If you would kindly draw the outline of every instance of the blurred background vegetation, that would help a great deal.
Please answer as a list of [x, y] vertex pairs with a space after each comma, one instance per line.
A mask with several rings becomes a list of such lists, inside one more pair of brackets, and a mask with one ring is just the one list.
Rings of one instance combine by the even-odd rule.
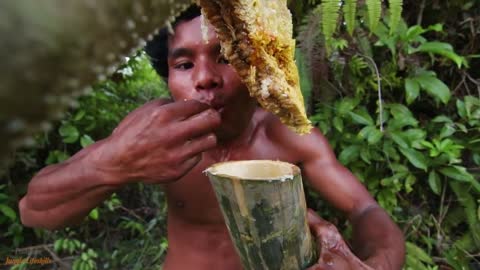
[[[368, 188], [378, 201], [402, 228], [407, 238], [407, 263], [404, 269], [480, 269], [480, 0], [365, 1], [307, 0], [293, 1], [289, 4], [293, 14], [298, 48], [296, 54], [306, 103], [311, 119], [327, 136], [338, 157]], [[153, 71], [144, 52], [139, 52], [127, 60], [112, 77], [95, 85], [61, 121], [52, 123], [51, 131], [36, 135], [30, 147], [18, 149], [9, 167], [0, 173], [0, 259], [22, 257], [50, 257], [55, 263], [43, 266], [17, 265], [11, 269], [159, 269], [168, 246], [165, 227], [166, 205], [162, 190], [157, 186], [137, 184], [125, 187], [92, 211], [79, 227], [50, 231], [23, 227], [19, 220], [17, 201], [25, 194], [27, 185], [32, 176], [46, 165], [63, 161], [84, 147], [109, 135], [118, 122], [130, 111], [151, 99], [168, 96], [166, 85]], [[351, 230], [341, 215], [323, 203], [320, 198], [306, 187], [309, 207], [316, 209], [320, 215], [333, 222], [348, 236]]]

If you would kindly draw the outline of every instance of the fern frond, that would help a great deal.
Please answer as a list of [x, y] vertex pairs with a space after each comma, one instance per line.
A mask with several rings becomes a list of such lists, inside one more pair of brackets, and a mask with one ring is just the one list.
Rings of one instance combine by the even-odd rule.
[[335, 33], [338, 23], [339, 16], [339, 12], [341, 5], [341, 0], [324, 0], [321, 5], [322, 7], [322, 27], [323, 33], [327, 42], [332, 38], [334, 33]]
[[452, 189], [456, 195], [458, 200], [463, 207], [466, 220], [469, 226], [469, 230], [472, 234], [473, 243], [476, 248], [480, 248], [480, 225], [477, 219], [477, 209], [478, 205], [477, 205], [473, 196], [468, 192], [466, 186], [458, 182], [450, 181], [449, 183]]
[[306, 62], [306, 65], [308, 69], [312, 70], [318, 61], [324, 61], [325, 40], [322, 30], [322, 9], [321, 5], [317, 5], [316, 7], [305, 16], [299, 28], [298, 37], [297, 35], [298, 47], [300, 48]]
[[381, 0], [366, 0], [366, 2], [368, 13], [368, 24], [371, 32], [374, 32], [377, 26], [381, 16], [382, 8]]
[[402, 13], [403, 9], [403, 0], [389, 0], [389, 7], [390, 21], [389, 25], [390, 29], [390, 34], [393, 34], [397, 29], [398, 24], [401, 18]]
[[343, 7], [343, 11], [344, 19], [346, 23], [348, 33], [352, 36], [355, 26], [356, 16], [357, 4], [357, 0], [345, 0], [344, 3]]

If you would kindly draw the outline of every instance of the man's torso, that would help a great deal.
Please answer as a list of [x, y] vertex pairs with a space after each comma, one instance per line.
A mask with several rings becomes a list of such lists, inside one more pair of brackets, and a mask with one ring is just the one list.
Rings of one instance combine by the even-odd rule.
[[280, 134], [272, 134], [270, 127], [281, 123], [276, 118], [270, 114], [258, 109], [252, 120], [254, 124], [248, 141], [227, 148], [219, 147], [204, 153], [199, 164], [186, 175], [177, 181], [165, 186], [168, 205], [168, 231], [169, 249], [164, 269], [168, 270], [181, 269], [241, 269], [240, 262], [231, 241], [212, 187], [207, 177], [203, 171], [214, 163], [231, 160], [246, 160], [259, 159], [280, 160], [294, 163], [298, 163], [298, 157], [293, 153], [280, 146], [275, 137]]

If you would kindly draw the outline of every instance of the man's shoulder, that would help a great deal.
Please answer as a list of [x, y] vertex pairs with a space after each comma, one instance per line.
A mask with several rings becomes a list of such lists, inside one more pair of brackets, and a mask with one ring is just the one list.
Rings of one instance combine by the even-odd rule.
[[265, 133], [271, 142], [284, 149], [289, 152], [297, 154], [303, 157], [310, 156], [322, 155], [322, 153], [326, 151], [330, 152], [331, 149], [327, 140], [318, 128], [314, 127], [310, 133], [302, 135], [297, 134], [287, 126], [281, 122], [279, 118], [271, 113], [267, 113], [264, 118], [264, 124]]

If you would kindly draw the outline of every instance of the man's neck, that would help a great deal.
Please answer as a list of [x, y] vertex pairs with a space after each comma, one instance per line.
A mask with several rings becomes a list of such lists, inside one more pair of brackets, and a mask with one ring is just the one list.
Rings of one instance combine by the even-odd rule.
[[247, 125], [238, 135], [234, 136], [227, 136], [223, 137], [218, 135], [217, 142], [217, 146], [209, 152], [210, 156], [211, 156], [218, 160], [223, 161], [229, 159], [231, 153], [244, 148], [248, 147], [252, 142], [254, 138], [254, 134], [258, 127], [259, 121], [256, 116], [255, 112], [252, 118]]

